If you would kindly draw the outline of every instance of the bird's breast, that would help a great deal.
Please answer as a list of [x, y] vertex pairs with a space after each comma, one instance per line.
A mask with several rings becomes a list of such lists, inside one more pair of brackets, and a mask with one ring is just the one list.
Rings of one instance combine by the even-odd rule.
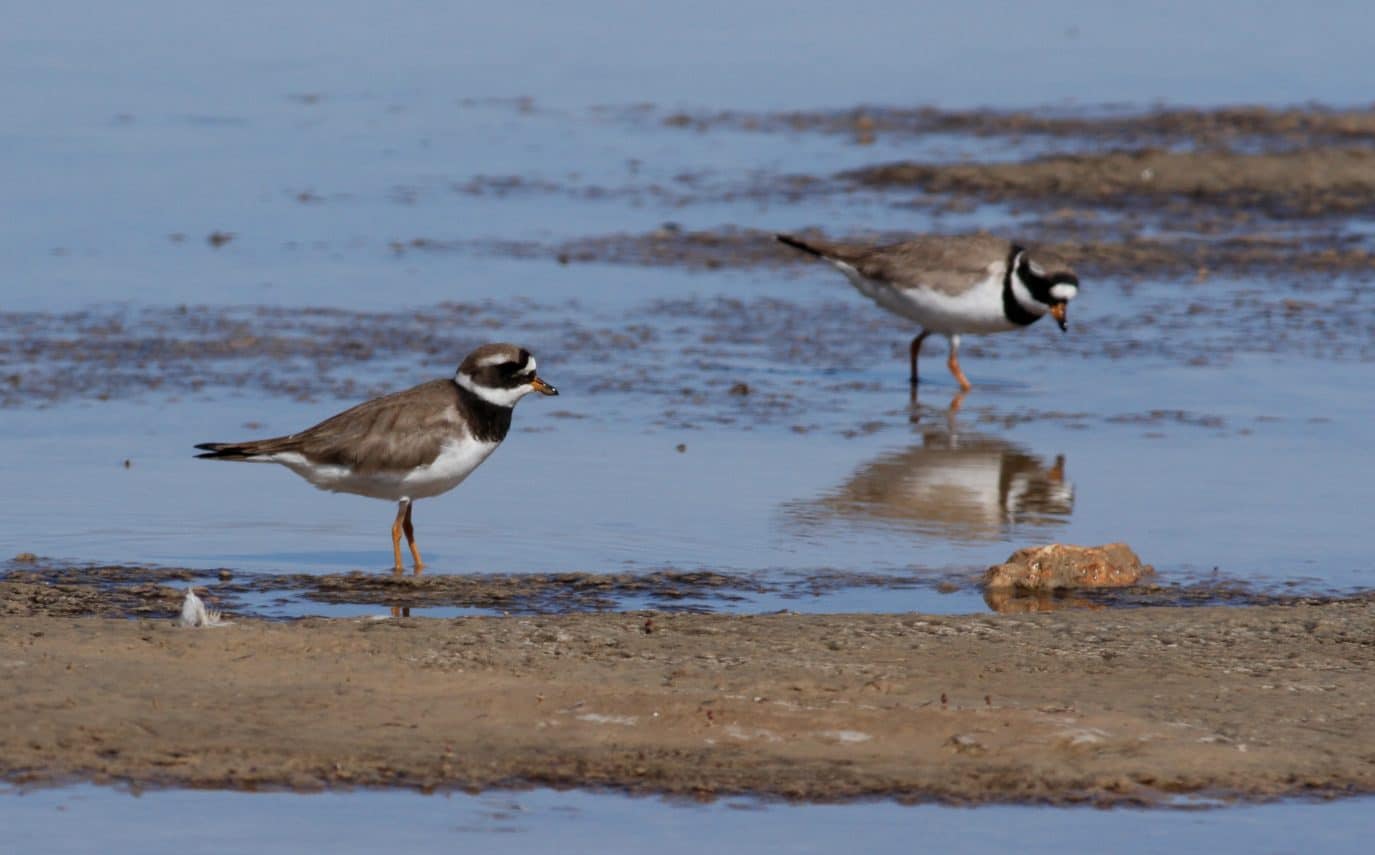
[[867, 288], [859, 289], [886, 309], [916, 322], [927, 330], [944, 333], [988, 333], [1010, 330], [1017, 327], [1006, 316], [1002, 303], [1002, 283], [1000, 277], [991, 274], [956, 294], [946, 290], [922, 286], [899, 288], [887, 283], [869, 281]]
[[418, 467], [405, 474], [400, 483], [411, 498], [420, 498], [437, 495], [456, 487], [494, 451], [500, 443], [496, 441], [485, 441], [466, 436], [444, 442], [436, 458], [426, 466]]

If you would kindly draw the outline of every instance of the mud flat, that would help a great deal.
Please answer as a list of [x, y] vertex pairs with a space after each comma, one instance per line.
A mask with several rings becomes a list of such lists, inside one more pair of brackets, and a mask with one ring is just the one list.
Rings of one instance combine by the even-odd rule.
[[840, 110], [800, 110], [765, 113], [734, 111], [695, 114], [675, 112], [664, 115], [652, 109], [638, 111], [658, 120], [665, 126], [702, 132], [720, 129], [777, 133], [821, 133], [851, 136], [861, 143], [872, 143], [877, 136], [917, 136], [940, 133], [990, 137], [1007, 136], [1017, 138], [1040, 136], [1088, 140], [1098, 144], [1172, 145], [1187, 144], [1199, 146], [1246, 145], [1265, 150], [1285, 150], [1320, 143], [1358, 145], [1375, 141], [1375, 113], [1367, 109], [1347, 110], [1316, 106], [1281, 108], [1242, 106], [1217, 109], [1170, 108], [1141, 112], [1112, 110], [1064, 111], [943, 110], [930, 107], [905, 108], [862, 105]]
[[1190, 205], [1208, 204], [1263, 210], [1271, 215], [1309, 217], [1369, 211], [1375, 153], [1362, 149], [1318, 149], [1278, 154], [1239, 154], [1228, 152], [1170, 152], [1152, 149], [1096, 155], [1062, 155], [1014, 163], [935, 165], [915, 163], [897, 163], [859, 169], [841, 176], [871, 187], [914, 186], [928, 192], [973, 194], [988, 200], [1055, 198], [1058, 202], [1068, 199], [1097, 204], [1116, 204], [1186, 199]]
[[[1278, 277], [1299, 274], [1363, 273], [1375, 268], [1375, 254], [1336, 236], [1239, 236], [1211, 239], [1151, 238], [1117, 232], [1102, 241], [1068, 237], [1069, 232], [1094, 228], [1072, 217], [1065, 222], [1046, 222], [1034, 230], [1041, 234], [1065, 234], [1065, 239], [1037, 244], [1083, 269], [1101, 275], [1195, 275], [1198, 271]], [[719, 229], [691, 230], [664, 227], [647, 232], [589, 236], [550, 246], [531, 242], [491, 242], [470, 248], [500, 256], [555, 258], [562, 263], [615, 264], [707, 270], [801, 266], [807, 258], [778, 244], [771, 233], [725, 226]], [[910, 233], [884, 232], [847, 236], [828, 236], [816, 229], [801, 230], [801, 236], [877, 243], [894, 242], [910, 237]], [[436, 242], [428, 243], [430, 249], [444, 248]]]
[[0, 617], [0, 777], [33, 786], [80, 779], [148, 786], [313, 789], [346, 785], [476, 789], [516, 785], [588, 786], [696, 796], [749, 793], [818, 801], [877, 796], [907, 800], [1158, 803], [1181, 794], [1247, 798], [1375, 792], [1375, 603], [1350, 601], [1320, 605], [1064, 612], [1010, 616], [590, 614], [568, 616], [268, 622], [249, 619], [209, 631], [180, 629], [169, 621], [32, 615]]

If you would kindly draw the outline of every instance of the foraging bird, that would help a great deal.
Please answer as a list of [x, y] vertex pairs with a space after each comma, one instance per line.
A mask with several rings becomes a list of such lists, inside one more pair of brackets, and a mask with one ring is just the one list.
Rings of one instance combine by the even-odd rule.
[[537, 376], [535, 358], [525, 349], [505, 343], [482, 345], [466, 357], [453, 377], [431, 381], [400, 392], [364, 402], [299, 433], [273, 438], [233, 443], [204, 443], [195, 447], [206, 452], [198, 458], [283, 464], [318, 488], [399, 502], [392, 533], [395, 574], [404, 572], [399, 540], [404, 532], [417, 575], [424, 566], [415, 541], [411, 514], [413, 501], [446, 493], [467, 478], [497, 447], [509, 432], [514, 404], [531, 392], [557, 396], [557, 389]]
[[960, 334], [1001, 332], [1026, 327], [1050, 313], [1064, 332], [1067, 328], [1066, 306], [1078, 293], [1079, 281], [1068, 265], [1038, 250], [1036, 261], [1025, 247], [991, 236], [920, 236], [900, 243], [879, 246], [836, 243], [777, 234], [777, 241], [825, 260], [840, 270], [857, 290], [887, 310], [920, 324], [923, 330], [910, 342], [910, 382], [918, 384], [917, 362], [921, 344], [930, 333], [941, 333], [950, 341], [948, 368], [965, 393], [972, 387], [958, 363]]

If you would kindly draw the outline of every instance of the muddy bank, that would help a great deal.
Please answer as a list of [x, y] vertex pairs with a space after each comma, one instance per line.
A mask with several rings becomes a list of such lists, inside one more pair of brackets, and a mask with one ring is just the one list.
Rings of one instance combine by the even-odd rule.
[[1012, 137], [1043, 136], [1140, 145], [1156, 145], [1189, 143], [1202, 146], [1241, 145], [1281, 148], [1316, 144], [1375, 144], [1375, 112], [1317, 107], [1289, 108], [1242, 106], [1214, 109], [1170, 109], [1125, 112], [1113, 109], [1012, 111], [984, 110], [951, 111], [928, 107], [908, 108], [862, 105], [845, 109], [762, 112], [734, 111], [662, 113], [648, 108], [624, 113], [627, 117], [651, 116], [664, 126], [699, 131], [722, 129], [759, 132], [808, 132], [851, 136], [859, 143], [869, 143], [881, 136], [917, 136], [933, 134], [961, 134], [979, 137], [1008, 136]]
[[928, 193], [973, 195], [984, 201], [1024, 200], [1059, 206], [1070, 201], [1108, 207], [1177, 203], [1261, 211], [1274, 217], [1318, 217], [1372, 212], [1375, 208], [1375, 151], [1355, 148], [1315, 148], [1283, 153], [1246, 154], [1222, 151], [1175, 152], [1153, 149], [1095, 154], [1056, 155], [1019, 162], [954, 164], [890, 163], [844, 172], [840, 177], [866, 187], [889, 189], [911, 187]]
[[446, 304], [435, 305], [427, 312], [372, 313], [372, 317], [325, 307], [108, 306], [64, 313], [0, 313], [0, 365], [6, 373], [0, 386], [0, 407], [21, 402], [56, 403], [73, 394], [102, 400], [146, 394], [185, 395], [216, 387], [257, 388], [306, 401], [328, 388], [330, 396], [367, 396], [381, 390], [359, 382], [351, 369], [359, 364], [392, 358], [404, 353], [444, 355], [453, 360], [462, 359], [456, 339], [467, 325], [473, 335], [496, 310], [491, 304]]
[[401, 607], [457, 607], [523, 614], [605, 610], [636, 602], [665, 610], [684, 608], [701, 610], [768, 590], [776, 593], [779, 587], [750, 576], [698, 571], [659, 570], [640, 573], [556, 573], [394, 576], [389, 573], [276, 574], [129, 565], [68, 565], [36, 561], [10, 565], [18, 568], [0, 574], [0, 614], [62, 616], [176, 616], [189, 584], [213, 604], [236, 614], [253, 614], [253, 603], [263, 601], [263, 595], [335, 605], [377, 605]]
[[[1145, 217], [1150, 227], [1174, 231], [1216, 232], [1219, 218], [1240, 226], [1275, 219], [1287, 224], [1371, 213], [1372, 166], [1375, 162], [1375, 111], [1355, 110], [1238, 108], [1218, 110], [1167, 110], [1143, 113], [1019, 112], [875, 108], [862, 106], [850, 109], [757, 114], [728, 112], [695, 114], [622, 111], [620, 115], [641, 126], [646, 122], [705, 133], [716, 130], [816, 132], [848, 136], [857, 143], [872, 143], [883, 136], [936, 138], [909, 162], [885, 163], [913, 146], [876, 147], [869, 164], [835, 174], [810, 172], [804, 167], [733, 170], [680, 164], [669, 173], [636, 165], [623, 176], [586, 180], [577, 175], [478, 174], [446, 185], [441, 192], [492, 198], [555, 195], [581, 203], [619, 202], [667, 210], [702, 204], [749, 204], [763, 210], [821, 198], [845, 206], [857, 195], [866, 202], [928, 209], [934, 213], [967, 213], [982, 203], [1003, 203], [1043, 210], [1078, 205]], [[439, 235], [389, 241], [396, 254], [451, 245], [461, 239]], [[897, 201], [892, 198], [908, 188], [923, 191]]]
[[706, 612], [747, 606], [753, 596], [765, 594], [786, 600], [820, 597], [833, 592], [863, 588], [934, 588], [950, 592], [975, 583], [977, 573], [935, 572], [920, 575], [864, 573], [823, 568], [792, 573], [783, 578], [767, 578], [762, 574], [665, 569], [633, 573], [499, 573], [475, 575], [395, 575], [384, 573], [281, 574], [136, 565], [78, 565], [58, 563], [34, 557], [0, 570], [0, 615], [57, 617], [110, 616], [175, 618], [190, 584], [211, 604], [237, 616], [261, 616], [261, 604], [271, 601], [279, 613], [283, 604], [296, 603], [290, 612], [311, 614], [312, 604], [388, 606], [398, 608], [458, 607], [502, 614], [544, 614], [634, 608]]
[[[1089, 275], [1138, 278], [1150, 276], [1207, 277], [1213, 275], [1291, 276], [1308, 274], [1365, 273], [1375, 269], [1375, 254], [1363, 248], [1354, 238], [1335, 234], [1303, 235], [1268, 233], [1214, 237], [1153, 238], [1123, 233], [1111, 226], [1083, 222], [1072, 216], [1029, 230], [1040, 238], [1033, 243], [1047, 247]], [[557, 260], [560, 264], [603, 263], [702, 270], [786, 267], [815, 262], [775, 242], [772, 232], [731, 226], [701, 230], [686, 230], [670, 225], [645, 232], [596, 235], [554, 244], [531, 242], [486, 242], [462, 245], [465, 249], [498, 256]], [[880, 243], [900, 241], [912, 235], [901, 232], [872, 232], [832, 239]], [[1087, 232], [1099, 231], [1101, 239], [1075, 239], [1069, 235]], [[799, 236], [826, 237], [820, 230], [799, 230]], [[459, 249], [428, 241], [429, 250]]]
[[[820, 264], [804, 265], [780, 253], [772, 239], [745, 239], [689, 250], [732, 261], [731, 252], [764, 253], [828, 284], [834, 296], [799, 286], [797, 300], [766, 297], [647, 297], [624, 309], [597, 313], [557, 304], [530, 304], [518, 323], [503, 326], [503, 335], [530, 345], [567, 393], [567, 403], [545, 414], [551, 419], [604, 419], [629, 414], [646, 428], [695, 429], [710, 425], [748, 430], [778, 424], [798, 432], [827, 431], [854, 436], [908, 423], [907, 396], [887, 397], [878, 412], [864, 394], [892, 392], [882, 381], [837, 373], [868, 371], [886, 360], [899, 381], [912, 326], [851, 294], [842, 277]], [[402, 312], [343, 312], [305, 308], [91, 309], [73, 317], [39, 314], [0, 317], [0, 407], [49, 407], [74, 400], [168, 402], [252, 393], [318, 403], [319, 418], [360, 400], [451, 373], [460, 354], [492, 335], [488, 307], [468, 315], [458, 303]], [[1272, 287], [1262, 283], [1240, 289], [1200, 268], [1179, 286], [1137, 296], [1133, 311], [1073, 320], [1070, 335], [1043, 326], [1018, 335], [971, 338], [961, 351], [968, 358], [1157, 359], [1189, 366], [1219, 365], [1245, 353], [1291, 354], [1338, 360], [1375, 359], [1375, 315], [1368, 310], [1370, 295], [1357, 278], [1329, 276]], [[1153, 412], [1055, 414], [1023, 409], [984, 412], [971, 408], [966, 415], [975, 420], [1028, 421], [1054, 417], [1082, 422], [1157, 421]], [[246, 399], [230, 433], [295, 429], [299, 424], [258, 424], [266, 408]], [[1220, 418], [1202, 411], [1178, 422], [1212, 428], [1228, 427]], [[631, 237], [623, 245], [629, 253], [662, 239]], [[603, 367], [611, 361], [624, 367], [610, 376]]]
[[482, 788], [513, 785], [598, 786], [702, 796], [747, 792], [818, 801], [871, 796], [975, 802], [999, 801], [1147, 803], [1187, 793], [1257, 798], [1375, 792], [1369, 708], [1375, 701], [1375, 606], [1341, 604], [1324, 606], [1063, 613], [1007, 617], [602, 615], [439, 620], [240, 622], [216, 630], [181, 630], [166, 621], [6, 617], [0, 620], [0, 659], [8, 689], [0, 699], [0, 776], [13, 783], [48, 783], [75, 779], [220, 788], [374, 786]]
[[[234, 617], [329, 614], [319, 606], [376, 606], [397, 609], [463, 608], [494, 615], [539, 615], [644, 609], [668, 612], [760, 612], [760, 601], [811, 608], [828, 596], [861, 589], [899, 590], [924, 589], [946, 594], [981, 590], [983, 568], [916, 569], [906, 573], [882, 573], [830, 568], [793, 568], [784, 573], [734, 573], [667, 568], [639, 573], [502, 573], [471, 575], [394, 575], [387, 573], [284, 574], [139, 565], [62, 564], [35, 558], [0, 569], [0, 615], [22, 617], [124, 617], [176, 619], [189, 585], [212, 606]], [[1208, 578], [1153, 578], [1131, 586], [1051, 592], [1008, 591], [985, 594], [985, 604], [998, 612], [1049, 611], [1064, 608], [1108, 608], [1116, 606], [1311, 605], [1366, 601], [1367, 595], [1287, 587], [1261, 588], [1240, 579], [1213, 575]], [[812, 525], [824, 516], [886, 513], [871, 502], [849, 507], [829, 497], [814, 505], [800, 504], [786, 510], [793, 524]], [[964, 514], [956, 507], [947, 518], [958, 524]]]

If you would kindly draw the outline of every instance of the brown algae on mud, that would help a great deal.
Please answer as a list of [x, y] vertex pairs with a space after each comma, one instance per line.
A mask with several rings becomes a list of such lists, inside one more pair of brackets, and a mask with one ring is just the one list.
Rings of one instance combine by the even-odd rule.
[[[1072, 217], [1065, 221], [1050, 221], [1031, 227], [1018, 227], [1013, 233], [1034, 233], [1043, 239], [1024, 243], [1038, 245], [1094, 275], [1139, 277], [1168, 275], [1186, 277], [1191, 281], [1199, 275], [1291, 276], [1297, 274], [1361, 273], [1375, 270], [1375, 255], [1349, 237], [1334, 234], [1242, 233], [1195, 237], [1148, 237], [1111, 225], [1088, 229]], [[648, 231], [585, 236], [558, 243], [519, 241], [476, 241], [457, 244], [425, 243], [429, 251], [466, 251], [506, 257], [555, 260], [562, 264], [609, 264], [706, 270], [794, 268], [811, 262], [779, 246], [769, 231], [731, 226], [712, 229], [659, 228]], [[830, 238], [819, 229], [800, 229], [798, 236], [853, 242], [887, 243], [911, 237], [907, 232], [875, 231]], [[1084, 238], [1095, 231], [1102, 232], [1097, 238]]]
[[607, 610], [632, 601], [663, 609], [688, 608], [702, 610], [776, 588], [752, 576], [701, 571], [658, 570], [641, 573], [554, 573], [396, 576], [390, 573], [277, 574], [128, 565], [72, 565], [39, 560], [29, 566], [13, 565], [0, 579], [0, 614], [165, 616], [175, 614], [188, 585], [193, 585], [212, 602], [240, 614], [252, 614], [252, 603], [269, 596], [297, 601], [300, 611], [309, 611], [308, 602], [336, 605], [380, 605], [404, 607], [456, 607], [525, 614]]
[[[405, 608], [463, 608], [495, 614], [538, 615], [635, 609], [708, 613], [753, 610], [763, 598], [776, 605], [824, 602], [828, 596], [859, 589], [898, 591], [918, 589], [949, 593], [981, 589], [984, 569], [915, 569], [910, 572], [870, 572], [833, 568], [793, 568], [781, 573], [741, 573], [666, 568], [641, 572], [602, 573], [586, 572], [395, 576], [389, 572], [269, 573], [139, 565], [71, 564], [38, 559], [0, 572], [0, 616], [176, 618], [189, 586], [208, 602], [236, 616], [263, 617], [269, 614], [310, 615], [319, 604], [326, 607], [372, 605]], [[1074, 599], [1048, 597], [1040, 610], [1088, 605], [1097, 608], [1109, 606], [1310, 605], [1367, 601], [1368, 595], [1259, 588], [1236, 578], [1213, 575], [1206, 579], [1144, 580], [1148, 583], [1108, 589], [1074, 591]], [[808, 518], [816, 509], [799, 506], [789, 512]], [[1026, 591], [1013, 591], [1015, 598], [1030, 596]]]
[[[628, 307], [593, 314], [561, 303], [535, 303], [518, 326], [520, 338], [535, 340], [578, 395], [574, 417], [602, 419], [628, 411], [647, 429], [731, 426], [745, 431], [772, 425], [855, 436], [885, 425], [906, 426], [910, 412], [894, 410], [892, 397], [876, 419], [873, 396], [886, 388], [876, 378], [848, 375], [903, 356], [912, 325], [846, 295], [841, 284], [835, 296], [806, 295], [805, 299], [735, 296], [648, 297]], [[46, 408], [76, 400], [170, 401], [254, 391], [301, 401], [357, 401], [451, 372], [457, 342], [481, 340], [494, 307], [440, 304], [421, 311], [341, 311], [292, 307], [210, 308], [139, 308], [136, 324], [119, 308], [86, 310], [71, 317], [56, 315], [0, 316], [0, 349], [10, 381], [0, 385], [0, 407]], [[1375, 313], [1363, 310], [1370, 296], [1360, 283], [1329, 276], [1311, 290], [1193, 284], [1185, 290], [1137, 295], [1133, 311], [1075, 320], [1072, 335], [1032, 334], [971, 339], [964, 352], [975, 358], [1017, 357], [1158, 360], [1189, 366], [1219, 365], [1245, 353], [1272, 353], [1340, 360], [1375, 359]], [[1012, 424], [1060, 417], [1028, 407], [990, 413], [970, 407], [974, 420]], [[1080, 412], [1073, 422], [1159, 422], [1154, 410], [1142, 412]], [[1200, 411], [1174, 420], [1219, 431], [1236, 428], [1214, 414]], [[613, 377], [601, 369], [611, 355], [635, 354]], [[731, 394], [743, 381], [751, 394]], [[774, 254], [775, 241], [759, 242]]]
[[893, 163], [847, 171], [839, 177], [868, 187], [887, 188], [911, 187], [930, 193], [971, 194], [985, 201], [1024, 200], [1052, 200], [1058, 205], [1071, 201], [1112, 207], [1181, 200], [1192, 206], [1207, 205], [1256, 210], [1278, 217], [1312, 217], [1375, 212], [1375, 150], [1342, 148], [1255, 154], [1223, 152], [1171, 152], [1154, 149], [1086, 155], [1053, 155], [1020, 162], [956, 164]]
[[[1044, 353], [1109, 359], [1155, 357], [1194, 366], [1223, 363], [1239, 352], [1295, 354], [1322, 359], [1375, 359], [1375, 322], [1362, 281], [1375, 267], [1367, 230], [1342, 227], [1341, 215], [1365, 213], [1375, 197], [1375, 138], [1371, 111], [1243, 109], [1157, 112], [1136, 116], [1042, 116], [917, 110], [874, 112], [865, 125], [882, 132], [888, 123], [972, 134], [1032, 134], [1136, 141], [1134, 150], [1054, 155], [1016, 162], [878, 164], [835, 175], [694, 176], [682, 182], [686, 192], [756, 201], [839, 193], [891, 205], [976, 207], [984, 203], [1024, 203], [1036, 213], [998, 230], [1011, 238], [1045, 246], [1103, 286], [1134, 297], [1129, 311], [1104, 312], [1063, 339], [1035, 335], [970, 341], [970, 356]], [[441, 303], [401, 312], [353, 312], [321, 307], [101, 307], [72, 312], [0, 313], [0, 407], [50, 406], [74, 399], [170, 398], [252, 388], [284, 398], [359, 400], [413, 383], [405, 367], [448, 362], [499, 325], [539, 342], [553, 362], [572, 365], [588, 395], [630, 392], [660, 403], [656, 426], [787, 424], [801, 431], [819, 427], [806, 418], [848, 398], [815, 376], [805, 388], [782, 376], [730, 376], [706, 356], [721, 349], [756, 360], [762, 347], [779, 368], [848, 369], [872, 362], [875, 340], [899, 356], [911, 326], [851, 298], [670, 297], [648, 291], [640, 304], [597, 313], [575, 301], [526, 301], [515, 323], [505, 302]], [[444, 236], [365, 240], [363, 251], [478, 253], [545, 263], [544, 276], [578, 264], [615, 264], [709, 272], [747, 269], [823, 275], [774, 242], [757, 214], [745, 224], [691, 230], [668, 222], [656, 228], [537, 241]], [[782, 115], [784, 123], [817, 128], [867, 114], [866, 109]], [[612, 352], [635, 350], [638, 376], [608, 379], [596, 368]], [[563, 181], [495, 181], [500, 192], [571, 192], [578, 189]], [[874, 242], [906, 237], [890, 230], [832, 236]], [[1142, 148], [1152, 134], [1192, 143], [1180, 149]], [[1136, 297], [1129, 290], [1151, 279], [1172, 293]], [[1249, 288], [1211, 286], [1228, 278], [1266, 280]], [[743, 381], [760, 394], [729, 397], [728, 389]]]
[[957, 134], [980, 138], [1040, 136], [1089, 140], [1098, 144], [1135, 145], [1191, 144], [1201, 146], [1241, 145], [1270, 149], [1282, 149], [1321, 144], [1375, 144], [1375, 110], [1319, 107], [1285, 108], [1242, 106], [1213, 109], [1172, 108], [1124, 113], [1119, 110], [1095, 111], [1091, 108], [1070, 111], [946, 110], [933, 107], [908, 108], [860, 104], [846, 109], [827, 110], [676, 112], [664, 115], [648, 109], [624, 113], [627, 118], [656, 117], [662, 126], [700, 131], [721, 129], [779, 133], [824, 133], [855, 137], [856, 141], [871, 142], [881, 136], [913, 137], [934, 134]]

